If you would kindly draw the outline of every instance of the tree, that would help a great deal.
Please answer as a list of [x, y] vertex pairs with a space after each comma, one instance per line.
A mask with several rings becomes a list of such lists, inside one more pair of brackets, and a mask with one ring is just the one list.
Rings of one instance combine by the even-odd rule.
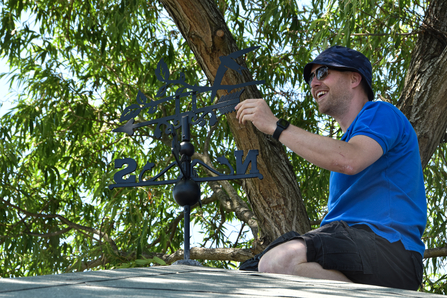
[[[181, 258], [182, 215], [171, 197], [171, 187], [108, 190], [114, 175], [113, 159], [131, 157], [139, 162], [140, 169], [148, 160], [155, 163], [154, 174], [171, 162], [170, 140], [166, 133], [156, 140], [153, 126], [138, 130], [133, 137], [112, 133], [124, 108], [135, 102], [139, 89], [153, 101], [161, 84], [154, 76], [159, 59], [164, 58], [173, 77], [184, 73], [187, 82], [213, 83], [220, 56], [255, 45], [262, 48], [237, 60], [249, 69], [241, 73], [228, 71], [223, 82], [230, 84], [264, 78], [267, 83], [259, 89], [247, 88], [245, 97], [265, 97], [278, 115], [287, 117], [295, 124], [313, 132], [339, 138], [341, 131], [331, 120], [317, 113], [302, 76], [302, 68], [318, 52], [332, 44], [342, 44], [361, 50], [373, 63], [375, 89], [378, 97], [398, 105], [411, 121], [418, 133], [427, 186], [429, 205], [429, 220], [424, 239], [427, 245], [426, 282], [428, 290], [445, 291], [445, 277], [438, 280], [428, 274], [436, 274], [445, 257], [445, 191], [446, 163], [445, 156], [446, 106], [442, 99], [447, 85], [441, 82], [445, 76], [446, 4], [439, 0], [429, 2], [414, 0], [331, 1], [313, 0], [305, 7], [291, 1], [180, 1], [162, 0], [163, 7], [155, 1], [71, 2], [2, 1], [0, 30], [2, 55], [7, 57], [12, 69], [10, 80], [21, 84], [23, 92], [15, 96], [15, 109], [2, 117], [0, 154], [0, 213], [2, 217], [0, 243], [2, 276], [17, 276], [168, 262]], [[241, 128], [231, 113], [220, 117], [218, 125], [195, 130], [192, 139], [197, 149], [194, 157], [219, 169], [214, 160], [222, 155], [233, 161], [233, 149], [260, 149], [258, 167], [265, 179], [214, 183], [203, 187], [203, 208], [193, 208], [192, 219], [204, 232], [204, 247], [191, 250], [193, 258], [206, 259], [207, 265], [230, 267], [248, 258], [282, 233], [292, 230], [304, 232], [324, 216], [327, 193], [328, 172], [317, 168], [291, 153], [249, 125]], [[242, 227], [236, 240], [230, 241], [225, 229], [225, 222], [241, 221]], [[158, 118], [171, 113], [171, 106], [166, 104], [150, 117]], [[207, 105], [214, 99], [199, 97], [198, 104]], [[245, 225], [252, 231], [253, 239], [246, 235]], [[31, 20], [20, 21], [26, 11]], [[173, 85], [167, 92], [172, 95], [176, 91]], [[147, 120], [148, 115], [141, 115], [140, 121]], [[167, 179], [177, 173], [166, 173]]]

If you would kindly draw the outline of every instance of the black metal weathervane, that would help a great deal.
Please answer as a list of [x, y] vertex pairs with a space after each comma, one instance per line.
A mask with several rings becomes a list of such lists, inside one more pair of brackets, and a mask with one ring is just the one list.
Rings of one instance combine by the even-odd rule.
[[[158, 91], [156, 97], [163, 97], [166, 93], [167, 87], [172, 84], [182, 85], [176, 90], [175, 95], [166, 97], [155, 101], [148, 101], [144, 94], [139, 90], [136, 100], [139, 104], [133, 104], [125, 108], [120, 118], [120, 122], [128, 122], [112, 131], [117, 132], [125, 132], [131, 137], [136, 129], [150, 125], [156, 125], [154, 135], [157, 139], [161, 137], [161, 126], [166, 125], [165, 133], [173, 136], [171, 151], [174, 156], [175, 160], [159, 173], [148, 180], [144, 180], [145, 174], [156, 165], [148, 161], [141, 171], [137, 183], [136, 176], [131, 174], [137, 170], [137, 163], [133, 158], [115, 159], [115, 169], [122, 168], [125, 164], [127, 167], [115, 173], [114, 178], [115, 184], [109, 185], [109, 189], [124, 187], [137, 187], [157, 185], [175, 184], [173, 194], [175, 201], [184, 208], [184, 260], [176, 262], [182, 264], [195, 265], [199, 263], [189, 259], [190, 255], [190, 214], [191, 206], [201, 202], [200, 182], [252, 178], [263, 178], [257, 168], [257, 162], [258, 150], [250, 150], [242, 162], [243, 151], [239, 150], [234, 152], [236, 160], [236, 171], [225, 156], [216, 159], [219, 163], [228, 167], [231, 173], [226, 175], [221, 173], [197, 159], [191, 160], [195, 150], [194, 146], [190, 143], [190, 126], [198, 124], [202, 126], [206, 124], [205, 116], [210, 115], [209, 125], [213, 127], [217, 123], [216, 111], [225, 114], [235, 111], [234, 107], [240, 102], [240, 97], [244, 89], [231, 93], [235, 89], [241, 88], [251, 85], [262, 84], [266, 81], [254, 81], [233, 85], [221, 85], [225, 73], [229, 68], [240, 72], [244, 68], [232, 60], [260, 47], [251, 47], [219, 58], [221, 63], [217, 71], [214, 83], [211, 87], [191, 85], [185, 82], [185, 75], [181, 72], [178, 80], [171, 80], [169, 70], [162, 58], [159, 62], [156, 71], [156, 76], [158, 80], [165, 83]], [[158, 119], [143, 122], [135, 123], [135, 119], [142, 110], [148, 109], [148, 115], [157, 112], [157, 106], [175, 99], [175, 114]], [[198, 109], [196, 102], [197, 95], [206, 92], [211, 92], [210, 101], [214, 100], [218, 90], [226, 90], [229, 94], [221, 97], [216, 104]], [[192, 97], [192, 111], [180, 112], [180, 97]], [[166, 172], [176, 166], [180, 169], [179, 177], [172, 180], [159, 180]], [[195, 168], [196, 164], [204, 167], [216, 175], [209, 177], [198, 177]], [[181, 142], [178, 141], [177, 132], [181, 128]], [[246, 172], [251, 162], [251, 169], [247, 175]], [[125, 175], [130, 175], [125, 179]]]

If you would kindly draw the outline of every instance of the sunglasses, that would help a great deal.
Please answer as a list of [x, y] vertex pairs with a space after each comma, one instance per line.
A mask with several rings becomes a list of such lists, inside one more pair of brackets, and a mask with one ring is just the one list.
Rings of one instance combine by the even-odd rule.
[[340, 71], [350, 71], [346, 69], [336, 68], [326, 66], [322, 66], [318, 68], [313, 72], [310, 75], [308, 83], [310, 85], [315, 77], [317, 80], [321, 81], [325, 79], [327, 77], [329, 69]]

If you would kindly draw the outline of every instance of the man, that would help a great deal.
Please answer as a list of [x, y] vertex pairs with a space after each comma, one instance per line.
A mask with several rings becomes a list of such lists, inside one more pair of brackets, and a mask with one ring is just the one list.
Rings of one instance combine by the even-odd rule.
[[312, 96], [316, 101], [320, 112], [331, 116], [337, 121], [344, 133], [341, 140], [316, 135], [290, 124], [284, 119], [277, 120], [263, 99], [248, 99], [236, 105], [237, 117], [240, 123], [252, 122], [259, 130], [273, 137], [302, 157], [316, 165], [331, 171], [328, 205], [328, 213], [323, 220], [320, 228], [302, 235], [290, 232], [276, 240], [261, 254], [241, 266], [249, 270], [250, 264], [255, 264], [261, 272], [280, 273], [417, 290], [422, 280], [422, 258], [425, 248], [421, 239], [426, 223], [426, 201], [423, 177], [416, 134], [408, 120], [397, 108], [386, 102], [373, 102], [372, 77], [371, 63], [363, 54], [348, 48], [336, 46], [326, 50], [304, 68], [304, 78], [311, 87]]

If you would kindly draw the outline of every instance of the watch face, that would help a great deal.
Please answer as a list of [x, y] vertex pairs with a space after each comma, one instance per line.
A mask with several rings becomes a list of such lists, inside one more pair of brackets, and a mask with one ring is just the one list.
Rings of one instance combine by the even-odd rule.
[[287, 127], [289, 124], [290, 123], [286, 120], [281, 118], [281, 119], [278, 120], [277, 125], [278, 125], [284, 128], [288, 128]]

